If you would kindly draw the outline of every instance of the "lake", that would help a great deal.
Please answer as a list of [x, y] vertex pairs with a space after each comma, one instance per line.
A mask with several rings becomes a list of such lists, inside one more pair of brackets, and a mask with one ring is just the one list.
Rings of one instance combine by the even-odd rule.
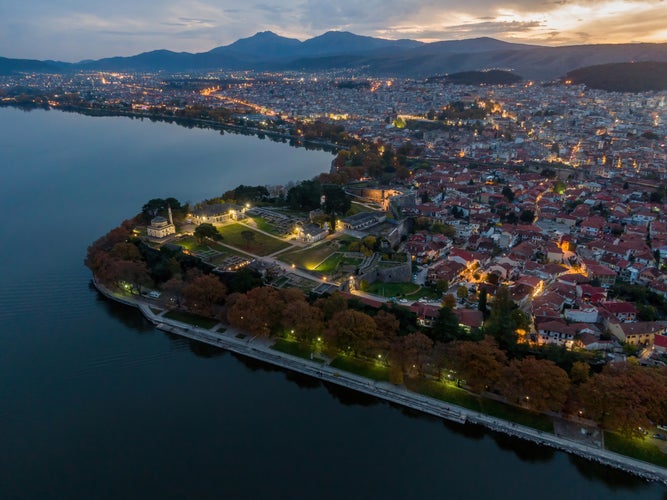
[[97, 118], [54, 111], [22, 111], [0, 107], [0, 240], [2, 244], [0, 269], [0, 498], [467, 498], [665, 498], [667, 489], [569, 455], [470, 426], [451, 424], [155, 330], [138, 312], [103, 299], [90, 285], [90, 273], [82, 264], [88, 244], [136, 212], [151, 198], [171, 196], [193, 202], [219, 195], [239, 184], [280, 184], [312, 177], [329, 169], [331, 153], [301, 149], [252, 137], [119, 117]]

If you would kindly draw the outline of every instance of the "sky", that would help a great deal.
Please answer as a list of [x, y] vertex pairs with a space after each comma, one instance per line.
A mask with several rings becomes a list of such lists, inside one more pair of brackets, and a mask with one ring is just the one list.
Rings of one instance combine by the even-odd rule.
[[272, 0], [0, 0], [0, 56], [15, 58], [52, 59], [71, 62], [120, 55], [131, 55], [155, 49], [194, 52], [202, 52], [266, 30], [302, 40], [333, 30], [350, 31], [357, 34], [393, 39], [408, 38], [424, 41], [451, 40], [488, 36], [506, 41], [542, 45], [571, 45], [596, 43], [667, 42], [667, 0]]

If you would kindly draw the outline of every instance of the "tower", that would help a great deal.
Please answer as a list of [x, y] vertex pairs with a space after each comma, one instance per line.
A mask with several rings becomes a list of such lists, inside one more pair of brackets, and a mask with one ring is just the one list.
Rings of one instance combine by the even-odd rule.
[[168, 205], [168, 216], [169, 224], [173, 225], [173, 221], [172, 212], [170, 205]]

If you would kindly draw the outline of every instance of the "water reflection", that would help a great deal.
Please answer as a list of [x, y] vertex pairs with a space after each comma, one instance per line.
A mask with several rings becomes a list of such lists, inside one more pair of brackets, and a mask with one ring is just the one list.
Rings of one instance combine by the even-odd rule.
[[552, 447], [538, 445], [532, 442], [497, 432], [488, 430], [488, 434], [492, 437], [500, 449], [513, 452], [521, 461], [531, 463], [544, 463], [552, 460], [558, 451]]
[[143, 316], [139, 310], [111, 301], [95, 290], [96, 294], [96, 302], [104, 311], [108, 316], [114, 319], [119, 320], [122, 324], [140, 334], [150, 333], [155, 331], [154, 325]]
[[380, 402], [378, 399], [369, 395], [355, 391], [339, 385], [324, 381], [321, 383], [333, 398], [346, 406], [361, 406], [368, 407], [376, 405]]
[[[590, 481], [601, 483], [616, 489], [624, 489], [632, 491], [638, 491], [647, 487], [647, 482], [641, 478], [617, 469], [613, 469], [609, 467], [575, 455], [568, 455], [568, 459], [583, 476]], [[667, 491], [663, 497], [667, 499]]]

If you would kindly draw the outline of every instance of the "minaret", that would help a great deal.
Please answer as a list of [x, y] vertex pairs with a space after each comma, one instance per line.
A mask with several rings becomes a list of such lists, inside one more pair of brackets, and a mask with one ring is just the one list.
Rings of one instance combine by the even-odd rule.
[[172, 212], [170, 205], [168, 205], [168, 214], [169, 224], [173, 225], [173, 221]]

